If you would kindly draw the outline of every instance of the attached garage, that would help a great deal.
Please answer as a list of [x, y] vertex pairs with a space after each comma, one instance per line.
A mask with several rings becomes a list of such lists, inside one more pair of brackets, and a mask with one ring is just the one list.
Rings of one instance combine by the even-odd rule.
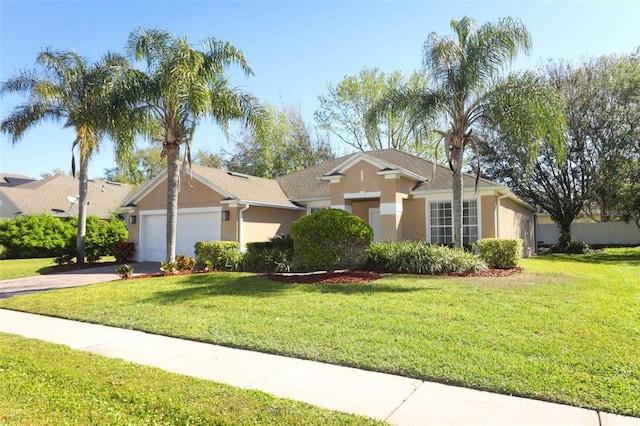
[[[194, 243], [202, 241], [216, 241], [221, 239], [221, 207], [207, 207], [205, 208], [186, 208], [178, 210], [176, 245], [176, 254], [183, 254], [194, 257]], [[164, 261], [166, 257], [166, 210], [140, 210], [140, 259], [146, 261]]]

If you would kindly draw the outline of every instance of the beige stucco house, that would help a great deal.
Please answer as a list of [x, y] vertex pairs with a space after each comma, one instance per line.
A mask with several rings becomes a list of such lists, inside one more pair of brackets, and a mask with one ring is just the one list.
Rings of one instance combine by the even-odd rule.
[[[249, 242], [264, 241], [273, 236], [290, 232], [292, 222], [319, 209], [333, 208], [346, 210], [360, 217], [372, 226], [376, 241], [411, 239], [450, 244], [453, 240], [452, 213], [452, 171], [438, 165], [434, 177], [432, 163], [401, 151], [389, 149], [352, 154], [275, 179], [266, 179], [194, 165], [190, 171], [181, 175], [177, 231], [177, 252], [192, 255], [195, 242], [214, 240], [238, 241], [243, 245]], [[523, 238], [525, 246], [524, 256], [532, 254], [535, 248], [534, 227], [534, 208], [518, 198], [505, 187], [481, 178], [476, 192], [474, 176], [464, 175], [464, 243], [488, 237]], [[128, 215], [130, 241], [136, 243], [136, 261], [163, 261], [166, 250], [166, 171], [148, 183], [124, 203], [122, 213]]]

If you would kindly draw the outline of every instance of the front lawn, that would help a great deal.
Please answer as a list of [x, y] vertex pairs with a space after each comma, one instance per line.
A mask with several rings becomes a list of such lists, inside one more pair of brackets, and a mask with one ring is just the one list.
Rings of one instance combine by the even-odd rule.
[[334, 412], [294, 401], [276, 398], [262, 392], [245, 390], [204, 380], [169, 373], [162, 370], [72, 350], [67, 347], [0, 333], [0, 424], [42, 425], [80, 424], [89, 425], [142, 424], [207, 425], [261, 425], [265, 424], [278, 425], [343, 425], [384, 424], [366, 418]]
[[48, 273], [55, 265], [52, 258], [34, 258], [30, 259], [10, 259], [0, 260], [0, 280], [4, 280], [9, 279], [39, 275]]
[[[0, 280], [26, 277], [51, 273], [55, 267], [54, 258], [32, 258], [28, 259], [8, 259], [0, 260]], [[105, 256], [98, 261], [99, 263], [116, 261], [113, 256]]]
[[23, 310], [274, 353], [375, 370], [480, 389], [559, 402], [621, 414], [640, 416], [640, 309], [640, 248], [618, 249], [587, 256], [551, 255], [523, 260], [524, 273], [502, 278], [429, 277], [393, 274], [373, 283], [344, 285], [302, 285], [277, 283], [252, 274], [227, 273], [130, 280], [17, 297], [0, 301], [0, 307]]

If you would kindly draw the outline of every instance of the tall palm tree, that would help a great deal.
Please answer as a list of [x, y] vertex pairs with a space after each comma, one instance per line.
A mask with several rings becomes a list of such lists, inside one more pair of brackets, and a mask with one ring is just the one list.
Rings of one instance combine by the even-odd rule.
[[501, 71], [509, 65], [520, 51], [528, 52], [531, 45], [531, 38], [525, 26], [518, 20], [504, 18], [495, 23], [486, 23], [476, 28], [471, 18], [465, 16], [461, 21], [452, 20], [450, 25], [455, 35], [441, 38], [434, 32], [429, 35], [423, 46], [423, 65], [430, 83], [426, 90], [407, 88], [393, 92], [372, 108], [368, 115], [368, 121], [371, 126], [388, 111], [398, 110], [410, 112], [414, 126], [435, 134], [444, 142], [448, 161], [453, 174], [453, 229], [455, 247], [462, 247], [463, 179], [462, 167], [466, 148], [475, 149], [475, 135], [472, 131], [482, 125], [514, 136], [535, 158], [536, 148], [543, 137], [549, 137], [555, 145], [561, 146], [564, 123], [561, 102], [549, 85], [536, 75], [528, 72], [501, 77]]
[[15, 107], [11, 113], [0, 124], [0, 131], [11, 136], [13, 143], [17, 143], [28, 129], [43, 121], [50, 119], [61, 122], [65, 128], [73, 128], [75, 132], [75, 139], [72, 143], [72, 169], [75, 177], [75, 159], [73, 152], [77, 147], [79, 154], [79, 208], [77, 246], [77, 263], [84, 263], [84, 248], [86, 229], [88, 178], [88, 163], [93, 153], [99, 150], [103, 138], [108, 134], [116, 143], [116, 154], [119, 159], [125, 159], [132, 148], [133, 136], [121, 123], [126, 117], [122, 114], [123, 98], [118, 96], [121, 82], [128, 81], [122, 77], [129, 71], [128, 62], [120, 55], [108, 54], [95, 64], [90, 64], [79, 54], [73, 51], [57, 51], [46, 49], [38, 54], [36, 63], [42, 69], [23, 70], [0, 85], [0, 95], [8, 93], [20, 93], [28, 96], [28, 101]]
[[225, 69], [231, 65], [238, 66], [247, 76], [252, 75], [252, 71], [243, 53], [229, 43], [210, 38], [202, 41], [202, 50], [193, 49], [186, 38], [178, 38], [164, 30], [139, 28], [131, 33], [127, 42], [127, 52], [136, 61], [145, 60], [147, 72], [138, 84], [137, 102], [133, 111], [138, 116], [131, 121], [144, 134], [162, 145], [162, 156], [167, 158], [167, 211], [166, 234], [167, 248], [166, 261], [174, 261], [175, 255], [178, 196], [180, 171], [179, 166], [181, 145], [185, 145], [185, 166], [191, 163], [190, 145], [195, 129], [204, 118], [210, 117], [227, 132], [230, 120], [244, 119], [247, 124], [254, 125], [258, 122], [261, 109], [256, 99], [242, 91], [230, 88]]

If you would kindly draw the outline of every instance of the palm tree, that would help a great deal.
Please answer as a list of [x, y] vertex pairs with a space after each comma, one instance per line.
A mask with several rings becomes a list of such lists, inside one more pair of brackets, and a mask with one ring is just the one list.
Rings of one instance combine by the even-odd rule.
[[138, 84], [137, 101], [133, 111], [138, 116], [131, 120], [143, 134], [162, 145], [162, 156], [167, 158], [167, 217], [166, 232], [167, 250], [166, 261], [174, 261], [175, 254], [178, 195], [180, 171], [179, 166], [181, 145], [185, 145], [185, 160], [183, 164], [187, 166], [191, 163], [190, 145], [195, 129], [204, 118], [210, 117], [228, 133], [228, 122], [234, 119], [244, 119], [247, 124], [254, 125], [258, 122], [261, 109], [255, 98], [241, 91], [230, 88], [225, 69], [232, 65], [238, 66], [248, 77], [252, 71], [242, 52], [229, 43], [210, 38], [202, 41], [202, 50], [193, 49], [186, 38], [178, 38], [163, 30], [139, 28], [130, 34], [127, 43], [128, 54], [134, 59], [146, 61], [147, 72]]
[[0, 131], [10, 135], [14, 144], [18, 142], [29, 128], [48, 119], [62, 122], [65, 128], [73, 128], [75, 132], [75, 139], [72, 144], [72, 171], [75, 177], [75, 160], [73, 150], [77, 148], [79, 152], [79, 208], [77, 246], [77, 263], [84, 263], [84, 246], [86, 230], [88, 180], [88, 164], [92, 154], [98, 150], [104, 137], [109, 134], [116, 143], [116, 154], [119, 159], [125, 159], [132, 148], [133, 136], [120, 122], [124, 119], [122, 105], [123, 98], [118, 98], [119, 82], [127, 81], [123, 77], [129, 69], [127, 61], [121, 55], [107, 54], [97, 63], [90, 65], [85, 58], [73, 51], [57, 51], [46, 49], [38, 54], [36, 63], [41, 66], [42, 70], [23, 70], [0, 85], [0, 95], [8, 93], [20, 93], [28, 96], [28, 101], [15, 107], [13, 111], [0, 124]]
[[463, 178], [462, 167], [466, 148], [475, 149], [475, 136], [473, 130], [482, 126], [512, 135], [535, 157], [538, 144], [546, 136], [556, 145], [561, 146], [564, 122], [560, 100], [548, 84], [531, 72], [509, 75], [505, 78], [500, 78], [501, 71], [513, 61], [519, 51], [529, 51], [531, 44], [530, 36], [522, 22], [509, 18], [500, 19], [497, 23], [486, 23], [476, 29], [472, 18], [464, 17], [461, 21], [451, 20], [451, 26], [455, 36], [440, 37], [434, 32], [429, 35], [423, 46], [423, 63], [429, 82], [427, 90], [407, 88], [393, 92], [372, 108], [368, 115], [369, 125], [373, 125], [388, 111], [409, 111], [414, 125], [426, 132], [436, 134], [444, 143], [448, 161], [453, 174], [453, 205], [454, 243], [456, 247], [462, 247]]

